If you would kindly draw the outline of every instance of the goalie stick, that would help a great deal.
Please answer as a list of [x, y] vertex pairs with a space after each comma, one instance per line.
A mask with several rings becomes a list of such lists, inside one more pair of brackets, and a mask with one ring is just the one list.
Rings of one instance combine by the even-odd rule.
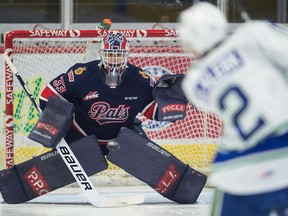
[[[63, 160], [73, 176], [78, 184], [84, 192], [88, 199], [91, 204], [97, 207], [113, 207], [125, 205], [130, 205], [142, 203], [144, 202], [144, 196], [141, 195], [116, 197], [109, 196], [105, 196], [97, 192], [90, 179], [84, 170], [76, 157], [64, 139], [62, 138], [60, 142], [56, 147], [57, 150]], [[11, 70], [17, 78], [27, 95], [30, 99], [33, 105], [41, 115], [42, 111], [36, 102], [34, 97], [28, 88], [21, 76], [12, 62], [8, 54], [10, 50], [6, 50], [3, 55], [4, 59], [8, 65]], [[79, 176], [83, 176], [80, 179]], [[73, 161], [73, 164], [70, 162]]]

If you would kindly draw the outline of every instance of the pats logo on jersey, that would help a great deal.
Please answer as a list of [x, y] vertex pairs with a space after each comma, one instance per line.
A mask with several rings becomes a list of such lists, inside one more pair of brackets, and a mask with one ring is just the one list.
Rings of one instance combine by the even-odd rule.
[[168, 69], [160, 66], [145, 66], [143, 69], [146, 75], [148, 75], [150, 78], [150, 85], [153, 87], [156, 82], [157, 82], [160, 77], [166, 74], [172, 74]]
[[121, 123], [125, 122], [128, 119], [129, 115], [129, 111], [131, 107], [132, 106], [127, 106], [124, 104], [118, 105], [118, 107], [111, 107], [110, 104], [104, 101], [99, 101], [92, 104], [88, 113], [89, 117], [97, 122], [99, 125]]

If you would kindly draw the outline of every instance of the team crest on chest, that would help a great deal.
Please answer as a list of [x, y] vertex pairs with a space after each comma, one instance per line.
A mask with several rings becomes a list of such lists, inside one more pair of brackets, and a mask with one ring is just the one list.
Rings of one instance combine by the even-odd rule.
[[96, 102], [92, 104], [88, 113], [88, 114], [90, 118], [95, 120], [99, 125], [121, 123], [125, 122], [128, 119], [129, 115], [129, 111], [131, 107], [124, 104], [118, 105], [118, 107], [111, 107], [109, 103], [101, 101], [100, 102]]

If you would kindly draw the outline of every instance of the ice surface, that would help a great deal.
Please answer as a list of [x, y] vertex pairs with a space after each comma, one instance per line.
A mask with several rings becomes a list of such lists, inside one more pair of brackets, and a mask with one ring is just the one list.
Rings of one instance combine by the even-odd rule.
[[173, 215], [182, 216], [208, 216], [210, 209], [213, 192], [213, 189], [209, 188], [204, 189], [198, 199], [197, 203], [188, 205], [178, 204], [163, 197], [150, 188], [145, 186], [131, 186], [127, 187], [105, 187], [97, 188], [98, 192], [104, 195], [110, 196], [144, 195], [145, 199], [144, 203], [136, 205], [125, 206], [109, 208], [99, 208], [90, 204], [81, 189], [73, 187], [69, 187], [57, 190], [53, 192], [23, 204], [10, 204], [0, 203], [0, 215], [3, 216], [103, 216], [169, 216]]

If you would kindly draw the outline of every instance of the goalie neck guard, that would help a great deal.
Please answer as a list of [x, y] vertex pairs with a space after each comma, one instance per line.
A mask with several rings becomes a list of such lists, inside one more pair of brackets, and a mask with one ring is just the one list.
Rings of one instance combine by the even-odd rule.
[[129, 44], [125, 37], [122, 33], [116, 32], [112, 32], [107, 35], [107, 36], [103, 38], [103, 40], [101, 44], [101, 52], [100, 52], [102, 64], [105, 70], [105, 83], [111, 88], [115, 88], [119, 85], [122, 80], [123, 76], [123, 73], [127, 65], [129, 49]]

